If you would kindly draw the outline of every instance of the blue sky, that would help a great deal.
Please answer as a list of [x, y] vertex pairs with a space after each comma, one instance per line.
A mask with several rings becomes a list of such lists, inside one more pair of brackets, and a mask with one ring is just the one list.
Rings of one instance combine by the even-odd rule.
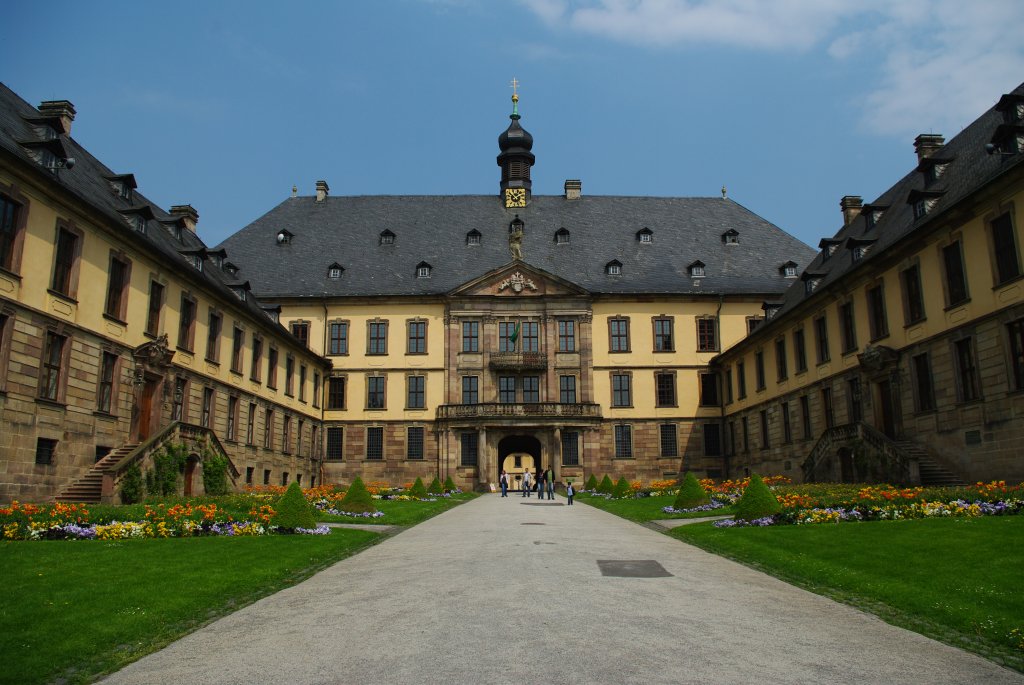
[[117, 173], [135, 173], [140, 191], [162, 206], [190, 202], [200, 213], [199, 232], [211, 246], [289, 197], [293, 184], [310, 196], [318, 179], [328, 180], [332, 195], [393, 194], [498, 194], [497, 135], [508, 125], [512, 77], [520, 81], [522, 123], [535, 137], [534, 194], [561, 194], [565, 178], [580, 178], [585, 195], [718, 196], [724, 183], [731, 198], [812, 245], [840, 227], [839, 197], [852, 193], [870, 201], [916, 165], [911, 141], [919, 132], [953, 136], [1024, 78], [1024, 4], [1016, 0], [772, 0], [520, 0], [380, 0], [373, 2], [50, 2], [12, 4], [0, 29], [0, 79], [33, 105], [47, 99], [69, 99], [78, 109], [72, 136]]

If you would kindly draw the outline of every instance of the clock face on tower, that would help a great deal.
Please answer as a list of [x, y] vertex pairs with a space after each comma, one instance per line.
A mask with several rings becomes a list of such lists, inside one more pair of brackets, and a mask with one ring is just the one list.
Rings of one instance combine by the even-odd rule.
[[506, 208], [511, 208], [526, 207], [526, 191], [522, 188], [505, 188], [505, 204]]

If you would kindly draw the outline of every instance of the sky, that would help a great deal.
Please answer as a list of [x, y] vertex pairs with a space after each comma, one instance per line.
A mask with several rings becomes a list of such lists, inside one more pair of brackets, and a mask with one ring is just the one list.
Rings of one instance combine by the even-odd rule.
[[162, 207], [191, 203], [200, 213], [199, 234], [213, 246], [289, 197], [294, 184], [302, 195], [314, 195], [316, 180], [327, 180], [331, 195], [498, 194], [497, 137], [509, 124], [511, 79], [519, 81], [521, 123], [534, 137], [533, 194], [561, 195], [564, 179], [581, 179], [585, 195], [719, 196], [724, 185], [730, 198], [811, 245], [841, 228], [840, 197], [859, 194], [867, 203], [916, 166], [912, 139], [922, 132], [952, 137], [1024, 79], [1024, 2], [1017, 0], [483, 0], [288, 1], [180, 0], [173, 3], [52, 0], [11, 4], [0, 27], [0, 80], [34, 106], [49, 99], [69, 99], [78, 111], [71, 135], [116, 173], [135, 173], [140, 192]]

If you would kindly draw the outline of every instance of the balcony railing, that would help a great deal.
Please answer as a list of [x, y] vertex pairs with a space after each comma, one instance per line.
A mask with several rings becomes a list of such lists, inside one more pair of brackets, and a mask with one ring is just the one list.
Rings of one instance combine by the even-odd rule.
[[489, 360], [489, 365], [492, 370], [547, 370], [548, 362], [546, 355], [541, 352], [500, 352], [491, 354]]
[[600, 405], [596, 404], [540, 402], [542, 403], [490, 403], [455, 405], [442, 405], [438, 407], [437, 416], [438, 420], [455, 419], [482, 418], [572, 418], [600, 419], [601, 415]]

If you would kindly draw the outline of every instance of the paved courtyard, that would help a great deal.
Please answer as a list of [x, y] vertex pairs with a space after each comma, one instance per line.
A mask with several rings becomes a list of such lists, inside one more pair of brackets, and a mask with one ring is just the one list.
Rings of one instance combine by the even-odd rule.
[[290, 588], [225, 617], [105, 679], [108, 684], [295, 683], [1024, 683], [1024, 676], [681, 543], [669, 537], [585, 505], [486, 495], [405, 531]]

